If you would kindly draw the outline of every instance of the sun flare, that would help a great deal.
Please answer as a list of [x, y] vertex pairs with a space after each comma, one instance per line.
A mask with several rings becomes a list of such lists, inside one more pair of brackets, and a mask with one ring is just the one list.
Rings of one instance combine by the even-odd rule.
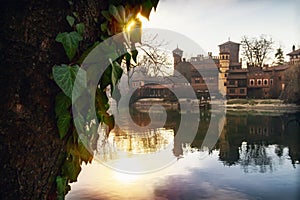
[[133, 182], [137, 180], [139, 176], [139, 175], [128, 174], [120, 172], [114, 171], [113, 178], [118, 181], [123, 183], [127, 183], [128, 184]]
[[126, 26], [126, 30], [127, 32], [131, 31], [131, 30], [134, 26], [136, 24], [135, 20], [132, 20], [128, 22]]

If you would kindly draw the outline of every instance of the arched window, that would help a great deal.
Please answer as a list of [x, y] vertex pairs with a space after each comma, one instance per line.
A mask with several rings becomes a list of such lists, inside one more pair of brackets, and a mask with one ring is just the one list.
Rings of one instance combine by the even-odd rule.
[[262, 80], [260, 79], [257, 80], [257, 85], [261, 85], [262, 84]]

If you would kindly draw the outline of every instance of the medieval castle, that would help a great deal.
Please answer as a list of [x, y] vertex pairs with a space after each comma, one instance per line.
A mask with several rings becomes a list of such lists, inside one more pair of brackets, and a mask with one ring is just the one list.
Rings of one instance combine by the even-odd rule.
[[[199, 55], [188, 60], [182, 57], [183, 51], [177, 47], [173, 52], [174, 64], [174, 71], [181, 75], [188, 81], [189, 85], [176, 83], [178, 88], [192, 87], [197, 97], [206, 99], [218, 97], [237, 98], [279, 98], [285, 86], [285, 70], [290, 66], [288, 64], [268, 67], [270, 66], [265, 65], [262, 67], [247, 65], [247, 68], [242, 68], [242, 62], [239, 58], [239, 52], [240, 44], [230, 41], [224, 43], [219, 45], [219, 56], [214, 56], [209, 52], [207, 56]], [[170, 92], [167, 91], [167, 87], [157, 84], [147, 84], [147, 80], [132, 81], [132, 87], [138, 89], [138, 95], [141, 97], [161, 97], [168, 96]], [[294, 64], [300, 63], [300, 49], [296, 50], [293, 45], [293, 51], [287, 55], [291, 56], [289, 64]]]

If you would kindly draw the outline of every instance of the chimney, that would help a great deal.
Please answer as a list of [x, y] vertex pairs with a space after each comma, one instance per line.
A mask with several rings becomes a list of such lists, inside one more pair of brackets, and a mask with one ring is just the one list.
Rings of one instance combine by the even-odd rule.
[[292, 46], [292, 51], [295, 51], [295, 45]]

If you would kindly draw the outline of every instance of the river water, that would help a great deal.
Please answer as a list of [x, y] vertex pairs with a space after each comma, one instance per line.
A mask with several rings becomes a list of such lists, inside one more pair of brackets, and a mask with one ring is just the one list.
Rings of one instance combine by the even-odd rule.
[[[198, 131], [192, 142], [176, 139], [176, 133], [180, 125], [181, 114], [177, 111], [167, 112], [167, 122], [161, 127], [136, 132], [129, 126], [122, 130], [117, 128], [111, 132], [108, 138], [98, 141], [95, 157], [92, 163], [87, 165], [83, 164], [82, 169], [77, 182], [71, 184], [71, 191], [67, 194], [66, 199], [84, 199], [88, 200], [97, 199], [176, 199], [286, 199], [300, 199], [300, 166], [299, 162], [300, 156], [300, 113], [288, 114], [283, 114], [248, 112], [227, 112], [225, 117], [212, 121], [214, 113], [209, 111], [202, 111], [197, 114], [199, 123]], [[208, 128], [212, 123], [216, 126], [221, 123], [223, 128], [213, 148], [209, 149], [202, 145]], [[141, 126], [149, 125], [149, 114], [135, 110], [131, 114], [134, 122]], [[161, 117], [157, 114], [157, 118]]]

